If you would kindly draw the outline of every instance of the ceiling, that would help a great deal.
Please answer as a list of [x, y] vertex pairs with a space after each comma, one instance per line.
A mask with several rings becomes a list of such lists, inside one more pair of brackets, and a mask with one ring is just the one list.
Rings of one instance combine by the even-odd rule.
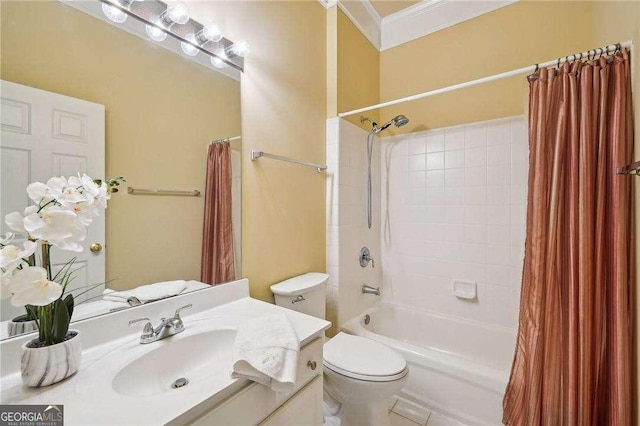
[[370, 0], [370, 2], [373, 6], [380, 17], [383, 18], [387, 16], [400, 11], [421, 2], [422, 1], [410, 1], [388, 0]]

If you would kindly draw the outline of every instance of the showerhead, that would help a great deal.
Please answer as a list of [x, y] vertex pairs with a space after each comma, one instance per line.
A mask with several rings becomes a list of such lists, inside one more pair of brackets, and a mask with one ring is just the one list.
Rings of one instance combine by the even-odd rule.
[[398, 115], [380, 127], [378, 127], [377, 123], [367, 117], [361, 116], [359, 121], [362, 123], [369, 122], [372, 124], [372, 128], [371, 133], [375, 134], [379, 133], [383, 131], [392, 125], [392, 124], [399, 128], [409, 123], [409, 119], [403, 115]]
[[409, 120], [406, 116], [402, 115], [399, 115], [390, 120], [379, 128], [375, 129], [375, 133], [378, 133], [383, 131], [392, 125], [392, 124], [399, 128], [407, 124], [408, 124]]
[[409, 123], [409, 119], [406, 116], [402, 115], [398, 115], [393, 119], [395, 126], [399, 128]]

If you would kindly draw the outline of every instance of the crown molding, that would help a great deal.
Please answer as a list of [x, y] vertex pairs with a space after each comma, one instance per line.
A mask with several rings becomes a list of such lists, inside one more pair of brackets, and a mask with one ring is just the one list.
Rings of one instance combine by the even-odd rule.
[[378, 14], [369, 0], [350, 1], [342, 0], [317, 0], [327, 8], [327, 3], [337, 4], [352, 22], [380, 52], [411, 41], [465, 21], [482, 15], [517, 2], [519, 0], [424, 0], [408, 8], [382, 18]]
[[484, 1], [427, 0], [386, 17], [382, 20], [381, 29], [381, 51], [386, 50], [460, 23], [515, 3], [518, 0]]
[[348, 1], [338, 0], [337, 3], [340, 8], [361, 32], [371, 43], [377, 50], [381, 50], [381, 34], [382, 20], [368, 0], [354, 1]]

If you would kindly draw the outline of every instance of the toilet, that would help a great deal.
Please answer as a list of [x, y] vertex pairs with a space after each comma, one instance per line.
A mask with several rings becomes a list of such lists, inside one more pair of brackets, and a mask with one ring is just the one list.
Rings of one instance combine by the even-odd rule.
[[[323, 349], [324, 385], [330, 396], [342, 403], [341, 426], [367, 425], [372, 426], [389, 426], [387, 400], [401, 390], [407, 380], [408, 368], [404, 358], [387, 346], [367, 338], [339, 332], [336, 336], [326, 342]], [[321, 273], [307, 273], [270, 286], [277, 305], [303, 313], [324, 319], [326, 302], [326, 285], [329, 275]]]

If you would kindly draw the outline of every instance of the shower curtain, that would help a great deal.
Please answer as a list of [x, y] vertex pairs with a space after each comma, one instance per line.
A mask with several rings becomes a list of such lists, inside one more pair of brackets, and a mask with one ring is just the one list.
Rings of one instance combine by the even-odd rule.
[[623, 49], [607, 60], [603, 58], [586, 63], [576, 62], [564, 64], [560, 69], [542, 69], [530, 77], [529, 122], [530, 166], [528, 189], [527, 231], [517, 345], [510, 379], [504, 399], [503, 424], [528, 426], [541, 425], [631, 425], [632, 405], [632, 264], [631, 176], [616, 176], [616, 168], [632, 162], [633, 133], [629, 52]]
[[232, 203], [231, 186], [232, 182], [231, 167], [231, 150], [229, 142], [210, 144], [208, 151], [206, 177], [204, 218], [201, 269], [201, 281], [210, 284], [217, 284], [235, 280], [232, 223]]

